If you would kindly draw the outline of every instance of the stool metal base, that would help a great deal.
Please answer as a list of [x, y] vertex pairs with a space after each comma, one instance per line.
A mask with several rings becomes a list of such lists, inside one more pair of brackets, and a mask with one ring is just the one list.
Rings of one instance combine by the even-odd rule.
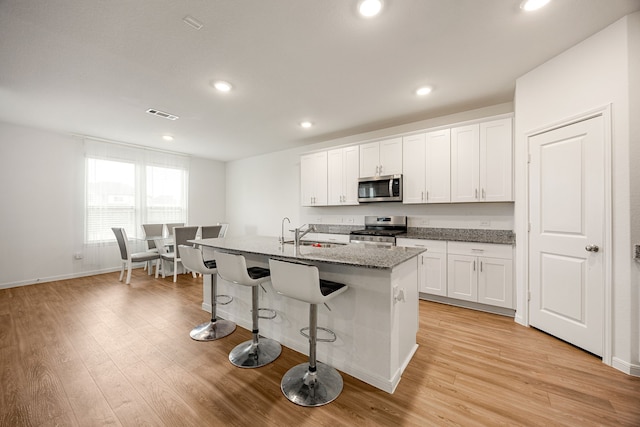
[[238, 345], [230, 352], [229, 357], [230, 362], [234, 365], [241, 368], [258, 368], [270, 363], [277, 359], [281, 353], [281, 345], [277, 341], [267, 338], [259, 337], [257, 346], [251, 339]]
[[287, 371], [281, 382], [281, 389], [284, 395], [292, 402], [302, 406], [311, 407], [321, 406], [331, 402], [337, 398], [341, 392], [343, 387], [343, 381], [341, 376], [336, 369], [323, 363], [317, 362], [315, 373], [309, 372], [309, 363], [304, 363], [296, 366]]
[[191, 338], [198, 341], [213, 341], [227, 336], [236, 330], [236, 323], [222, 319], [216, 319], [215, 323], [210, 321], [199, 325], [192, 329], [190, 333]]

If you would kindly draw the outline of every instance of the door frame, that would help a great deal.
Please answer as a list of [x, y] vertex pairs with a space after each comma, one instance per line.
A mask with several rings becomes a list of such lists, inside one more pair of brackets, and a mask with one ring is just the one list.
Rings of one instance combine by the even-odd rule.
[[604, 147], [604, 193], [604, 239], [605, 249], [602, 253], [603, 259], [604, 288], [603, 339], [603, 350], [602, 361], [607, 365], [612, 366], [612, 338], [613, 334], [612, 285], [612, 188], [612, 106], [609, 104], [605, 106], [578, 114], [524, 133], [525, 150], [524, 155], [524, 164], [526, 168], [524, 187], [524, 193], [525, 223], [522, 228], [523, 234], [522, 245], [524, 264], [524, 291], [522, 308], [524, 312], [520, 317], [525, 326], [530, 326], [530, 294], [531, 290], [530, 275], [530, 240], [529, 236], [530, 212], [530, 164], [529, 160], [530, 148], [530, 139], [535, 136], [599, 116], [603, 117]]

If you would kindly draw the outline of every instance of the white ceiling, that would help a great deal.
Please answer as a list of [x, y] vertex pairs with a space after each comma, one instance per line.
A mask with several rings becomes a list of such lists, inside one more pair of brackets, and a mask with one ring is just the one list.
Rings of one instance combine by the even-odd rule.
[[[528, 14], [519, 9], [520, 0], [386, 0], [383, 14], [371, 20], [358, 17], [354, 0], [0, 0], [0, 121], [166, 149], [225, 161], [299, 146], [457, 112], [512, 101], [516, 78], [627, 14], [640, 9], [640, 0], [554, 0], [544, 9]], [[212, 79], [224, 79], [234, 84], [234, 91], [222, 95], [209, 86]], [[152, 107], [181, 117], [173, 122], [145, 113]], [[419, 99], [412, 92], [421, 85], [433, 85], [433, 93]], [[198, 31], [182, 21], [188, 14], [205, 25]], [[316, 125], [307, 131], [297, 125], [306, 118]], [[175, 136], [173, 143], [161, 140], [163, 133]]]

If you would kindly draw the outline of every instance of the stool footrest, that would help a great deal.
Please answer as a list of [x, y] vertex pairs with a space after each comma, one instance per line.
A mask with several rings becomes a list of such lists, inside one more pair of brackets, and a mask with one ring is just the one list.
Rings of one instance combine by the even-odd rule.
[[[219, 294], [215, 296], [215, 303], [221, 305], [225, 305], [230, 304], [233, 300], [234, 299], [233, 296], [223, 294]], [[229, 299], [225, 302], [220, 302], [219, 299], [222, 298]]]
[[[331, 330], [327, 328], [321, 327], [317, 327], [317, 330], [320, 330], [330, 334], [331, 338], [316, 338], [317, 343], [318, 342], [334, 342], [338, 339], [337, 338], [336, 334]], [[310, 336], [308, 332], [310, 328], [309, 327], [305, 327], [299, 330], [300, 334], [307, 338], [308, 339], [310, 339]]]
[[275, 318], [277, 316], [277, 312], [275, 310], [266, 308], [258, 308], [258, 313], [260, 313], [262, 311], [267, 312], [272, 314], [268, 315], [262, 315], [258, 314], [258, 318], [262, 319], [266, 319], [270, 320]]

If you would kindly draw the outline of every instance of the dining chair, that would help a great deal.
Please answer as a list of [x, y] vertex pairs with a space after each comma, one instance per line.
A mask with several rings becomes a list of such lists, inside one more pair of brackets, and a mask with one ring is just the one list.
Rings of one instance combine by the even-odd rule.
[[[114, 232], [120, 251], [122, 264], [121, 265], [121, 271], [119, 281], [122, 281], [124, 274], [125, 266], [127, 269], [126, 285], [130, 283], [132, 268], [132, 264], [135, 262], [147, 262], [160, 259], [159, 253], [149, 252], [131, 253], [125, 229], [118, 227], [113, 227], [112, 230]], [[157, 264], [156, 266], [156, 272], [157, 270]]]
[[211, 238], [217, 238], [222, 236], [220, 236], [222, 229], [222, 225], [216, 225], [214, 226], [202, 226], [201, 229], [201, 237], [202, 239]]
[[[186, 245], [193, 246], [193, 244], [188, 242], [190, 240], [195, 240], [199, 227], [197, 226], [187, 226], [185, 227], [173, 227], [173, 246], [174, 250], [160, 255], [162, 262], [162, 267], [163, 279], [165, 276], [165, 261], [173, 263], [173, 281], [177, 283], [177, 278], [178, 264], [181, 263], [179, 245]], [[193, 272], [194, 278], [195, 276], [195, 272]]]
[[227, 237], [226, 236], [226, 235], [229, 225], [228, 223], [219, 223], [216, 225], [220, 225], [221, 227], [221, 229], [218, 237], [221, 238]]
[[[143, 232], [144, 230], [145, 239], [148, 248], [148, 252], [158, 253], [158, 249], [157, 249], [153, 238], [161, 237], [163, 233], [164, 224], [142, 224]], [[145, 268], [149, 268], [149, 272], [151, 272], [151, 266], [149, 262], [145, 264]]]
[[171, 223], [165, 224], [166, 230], [166, 234], [163, 233], [162, 235], [168, 237], [172, 236], [173, 234], [173, 228], [178, 227], [182, 227], [186, 224], [184, 222], [182, 223]]

